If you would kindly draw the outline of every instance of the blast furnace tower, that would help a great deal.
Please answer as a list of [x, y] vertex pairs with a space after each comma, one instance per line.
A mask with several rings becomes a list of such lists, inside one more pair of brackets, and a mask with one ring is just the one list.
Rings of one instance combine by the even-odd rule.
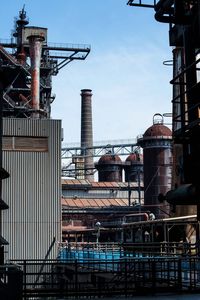
[[23, 9], [19, 14], [19, 18], [16, 22], [16, 30], [14, 34], [14, 41], [12, 38], [10, 42], [0, 43], [0, 54], [1, 64], [4, 80], [3, 105], [3, 117], [26, 118], [49, 118], [51, 111], [51, 104], [55, 99], [55, 94], [52, 93], [52, 76], [56, 76], [61, 69], [73, 60], [84, 60], [90, 52], [90, 45], [56, 44], [48, 43], [48, 29], [46, 28], [33, 26], [27, 26], [29, 23], [26, 17], [26, 13]]

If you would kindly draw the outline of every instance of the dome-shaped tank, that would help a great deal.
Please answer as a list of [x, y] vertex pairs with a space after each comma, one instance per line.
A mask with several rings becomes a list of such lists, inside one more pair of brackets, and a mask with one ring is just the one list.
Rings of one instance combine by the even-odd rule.
[[137, 182], [143, 180], [143, 156], [139, 153], [137, 152], [133, 152], [126, 158], [124, 167], [125, 173], [125, 181], [128, 182]]
[[96, 169], [98, 170], [98, 175], [100, 183], [101, 182], [105, 181], [108, 182], [122, 182], [122, 173], [123, 165], [121, 160], [119, 156], [117, 155], [113, 155], [110, 153], [103, 155], [99, 160], [97, 164], [95, 164]]
[[144, 179], [144, 204], [152, 206], [152, 212], [158, 217], [164, 217], [168, 215], [169, 211], [168, 209], [163, 209], [167, 212], [165, 214], [159, 210], [159, 206], [158, 195], [160, 194], [164, 194], [171, 189], [171, 178], [172, 150], [171, 152], [172, 133], [170, 129], [163, 124], [163, 117], [159, 114], [155, 114], [153, 120], [153, 125], [147, 129], [142, 137], [138, 138], [138, 143], [143, 149], [143, 157]]
[[155, 123], [146, 130], [143, 136], [144, 138], [153, 137], [162, 137], [160, 136], [167, 137], [172, 136], [172, 133], [170, 129], [164, 125], [159, 123]]

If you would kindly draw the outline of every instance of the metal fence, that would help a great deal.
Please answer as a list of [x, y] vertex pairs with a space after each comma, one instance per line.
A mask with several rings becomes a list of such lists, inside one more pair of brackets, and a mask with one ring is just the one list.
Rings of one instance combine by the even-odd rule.
[[137, 294], [164, 292], [200, 291], [200, 259], [196, 257], [153, 257], [133, 258], [127, 257], [117, 261], [113, 260], [88, 260], [80, 261], [76, 260], [66, 261], [42, 261], [26, 260], [16, 262], [20, 265], [24, 275], [23, 284], [23, 299], [31, 299], [52, 297], [49, 299], [61, 299], [71, 297], [95, 296], [96, 297], [119, 295], [127, 296]]

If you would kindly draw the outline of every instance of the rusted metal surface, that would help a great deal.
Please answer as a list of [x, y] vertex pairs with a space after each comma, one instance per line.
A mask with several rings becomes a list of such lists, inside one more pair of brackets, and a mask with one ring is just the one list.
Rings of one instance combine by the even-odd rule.
[[172, 134], [170, 129], [164, 125], [162, 124], [154, 124], [146, 130], [143, 136], [144, 138], [155, 137], [161, 136], [166, 137], [171, 137]]
[[[78, 180], [62, 179], [62, 188], [63, 190], [68, 189], [73, 189], [71, 188], [77, 189], [81, 189], [81, 186], [84, 190], [84, 188], [93, 189], [109, 189], [107, 188], [116, 189], [126, 189], [128, 186], [127, 182], [90, 182], [87, 180]], [[139, 185], [138, 184], [134, 182], [131, 182], [129, 186], [135, 188]], [[143, 183], [141, 183], [142, 188], [143, 187]]]
[[102, 156], [99, 160], [98, 164], [105, 164], [110, 163], [114, 164], [116, 161], [116, 163], [120, 162], [121, 164], [121, 159], [118, 155], [106, 154]]
[[62, 197], [61, 201], [62, 205], [62, 206], [71, 207], [87, 208], [90, 207], [101, 207], [120, 206], [128, 206], [128, 199], [116, 198], [106, 198], [102, 199], [90, 198], [75, 198], [77, 199], [72, 198], [68, 198]]
[[21, 51], [17, 54], [17, 59], [21, 65], [25, 65], [26, 63], [26, 54], [23, 47], [22, 47]]

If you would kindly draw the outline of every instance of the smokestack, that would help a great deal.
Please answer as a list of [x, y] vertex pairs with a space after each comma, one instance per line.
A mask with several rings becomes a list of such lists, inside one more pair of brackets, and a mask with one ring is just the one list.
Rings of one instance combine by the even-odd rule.
[[33, 118], [39, 118], [39, 114], [38, 112], [40, 108], [40, 66], [42, 47], [42, 42], [44, 41], [44, 37], [39, 35], [32, 35], [28, 37], [30, 46], [31, 69], [31, 105], [33, 110], [35, 110], [32, 115]]
[[[81, 92], [81, 148], [86, 148], [93, 147], [93, 139], [92, 118], [92, 90], [88, 89], [82, 89]], [[91, 181], [94, 181], [93, 168], [94, 168], [93, 155], [92, 157], [93, 150], [91, 149], [83, 149], [81, 154], [85, 157], [84, 167], [85, 171], [85, 179], [87, 179]]]

